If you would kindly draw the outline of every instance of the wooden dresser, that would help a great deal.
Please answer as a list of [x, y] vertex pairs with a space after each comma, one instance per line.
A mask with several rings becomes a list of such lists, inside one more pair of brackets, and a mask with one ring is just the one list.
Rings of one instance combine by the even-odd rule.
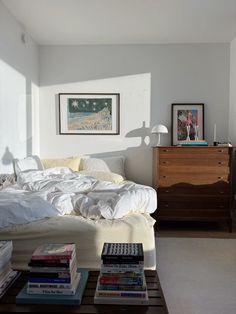
[[228, 147], [186, 147], [173, 146], [169, 147], [153, 147], [153, 187], [157, 190], [158, 200], [158, 209], [155, 215], [157, 221], [165, 220], [208, 221], [223, 221], [228, 223], [229, 229], [232, 232], [232, 223], [231, 212], [232, 204], [231, 181], [231, 162], [232, 148]]

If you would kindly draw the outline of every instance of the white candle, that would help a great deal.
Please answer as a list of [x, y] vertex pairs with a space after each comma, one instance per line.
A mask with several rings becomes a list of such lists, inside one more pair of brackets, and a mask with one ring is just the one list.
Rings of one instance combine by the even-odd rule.
[[213, 142], [216, 142], [216, 124], [214, 124], [214, 131]]

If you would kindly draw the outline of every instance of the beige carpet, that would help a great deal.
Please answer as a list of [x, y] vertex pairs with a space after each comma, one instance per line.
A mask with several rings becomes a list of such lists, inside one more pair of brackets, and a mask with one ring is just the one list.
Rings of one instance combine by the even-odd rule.
[[234, 232], [230, 233], [227, 224], [223, 223], [211, 222], [174, 222], [168, 221], [170, 222], [162, 222], [157, 226], [156, 235], [158, 237], [183, 237], [190, 238], [188, 237], [201, 238], [217, 238], [236, 239], [236, 224], [235, 220], [232, 228]]
[[169, 314], [236, 314], [236, 239], [195, 238], [170, 238], [161, 237], [156, 239], [157, 255], [157, 265], [159, 277], [166, 301], [169, 312]]

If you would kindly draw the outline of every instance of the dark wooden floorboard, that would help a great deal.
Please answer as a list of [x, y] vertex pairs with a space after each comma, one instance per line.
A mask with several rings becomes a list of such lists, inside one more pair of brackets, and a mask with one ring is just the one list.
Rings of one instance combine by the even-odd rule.
[[168, 314], [166, 305], [162, 290], [160, 285], [158, 276], [156, 271], [147, 270], [145, 273], [148, 290], [149, 300], [149, 305], [102, 305], [93, 305], [93, 298], [96, 286], [99, 271], [90, 271], [87, 284], [82, 301], [81, 306], [55, 305], [41, 305], [27, 304], [15, 305], [15, 298], [26, 282], [28, 277], [27, 272], [23, 272], [17, 280], [0, 300], [0, 313], [44, 313], [42, 314], [51, 313], [62, 313], [66, 314], [70, 313], [89, 314], [116, 314], [120, 313], [151, 314]]

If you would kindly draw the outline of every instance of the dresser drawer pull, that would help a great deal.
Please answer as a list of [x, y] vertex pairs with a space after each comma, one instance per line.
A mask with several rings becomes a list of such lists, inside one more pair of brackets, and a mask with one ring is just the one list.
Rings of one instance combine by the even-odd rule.
[[165, 190], [165, 193], [169, 193], [169, 190]]
[[217, 151], [221, 153], [225, 151], [221, 149]]
[[219, 165], [222, 165], [224, 163], [222, 162], [218, 162]]
[[224, 194], [224, 191], [219, 191], [219, 194]]
[[218, 175], [218, 179], [223, 179], [223, 177], [219, 176]]
[[165, 204], [164, 207], [167, 208], [170, 206], [167, 204]]
[[167, 178], [167, 176], [162, 176], [163, 178]]
[[224, 205], [217, 205], [217, 208], [224, 208]]
[[163, 161], [162, 164], [168, 164], [168, 162], [167, 161]]
[[170, 150], [167, 149], [163, 149], [163, 152], [168, 152]]

